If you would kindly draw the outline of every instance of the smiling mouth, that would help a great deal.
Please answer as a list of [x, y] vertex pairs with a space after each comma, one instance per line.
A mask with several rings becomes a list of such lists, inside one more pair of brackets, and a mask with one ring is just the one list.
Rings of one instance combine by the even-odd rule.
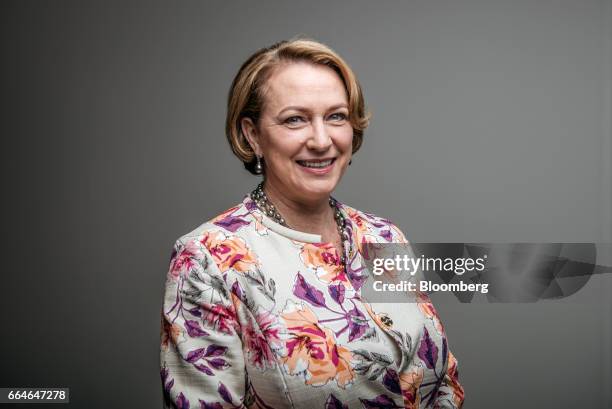
[[296, 162], [300, 165], [305, 167], [318, 169], [327, 167], [328, 166], [332, 164], [336, 159], [337, 158], [331, 158], [333, 159], [319, 160], [297, 160]]

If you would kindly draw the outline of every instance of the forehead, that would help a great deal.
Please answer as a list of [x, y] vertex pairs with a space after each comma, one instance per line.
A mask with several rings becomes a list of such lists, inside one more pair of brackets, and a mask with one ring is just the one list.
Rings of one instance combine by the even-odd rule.
[[343, 103], [347, 104], [348, 99], [342, 79], [331, 67], [305, 62], [291, 62], [277, 67], [271, 74], [266, 83], [264, 106], [273, 110], [281, 109], [285, 106], [294, 105], [314, 109]]

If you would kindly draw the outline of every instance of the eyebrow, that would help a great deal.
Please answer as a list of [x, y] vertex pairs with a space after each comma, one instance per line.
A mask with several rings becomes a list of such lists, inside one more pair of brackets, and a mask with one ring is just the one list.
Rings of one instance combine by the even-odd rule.
[[[311, 110], [304, 107], [298, 106], [289, 106], [284, 108], [277, 114], [280, 115], [284, 112], [290, 110], [294, 110], [303, 112], [307, 112]], [[336, 110], [334, 109], [343, 108], [347, 108], [348, 110], [348, 105], [344, 103], [333, 105], [327, 109], [327, 111]]]

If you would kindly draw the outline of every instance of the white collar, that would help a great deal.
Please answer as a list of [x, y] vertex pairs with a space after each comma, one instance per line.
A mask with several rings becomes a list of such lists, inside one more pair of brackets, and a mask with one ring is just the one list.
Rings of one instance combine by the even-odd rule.
[[275, 222], [270, 218], [261, 213], [262, 217], [262, 223], [271, 230], [277, 233], [287, 237], [293, 240], [304, 242], [313, 243], [321, 243], [322, 241], [321, 235], [302, 232], [297, 230], [294, 230]]

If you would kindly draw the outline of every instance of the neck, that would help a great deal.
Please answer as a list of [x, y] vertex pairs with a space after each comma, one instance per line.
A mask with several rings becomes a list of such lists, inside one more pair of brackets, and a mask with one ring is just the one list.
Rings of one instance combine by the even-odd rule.
[[329, 195], [306, 202], [290, 198], [283, 194], [280, 190], [275, 188], [272, 184], [264, 183], [264, 191], [268, 198], [284, 218], [288, 226], [293, 229], [309, 233], [318, 234], [324, 234], [331, 230], [335, 229], [334, 213], [329, 203]]

